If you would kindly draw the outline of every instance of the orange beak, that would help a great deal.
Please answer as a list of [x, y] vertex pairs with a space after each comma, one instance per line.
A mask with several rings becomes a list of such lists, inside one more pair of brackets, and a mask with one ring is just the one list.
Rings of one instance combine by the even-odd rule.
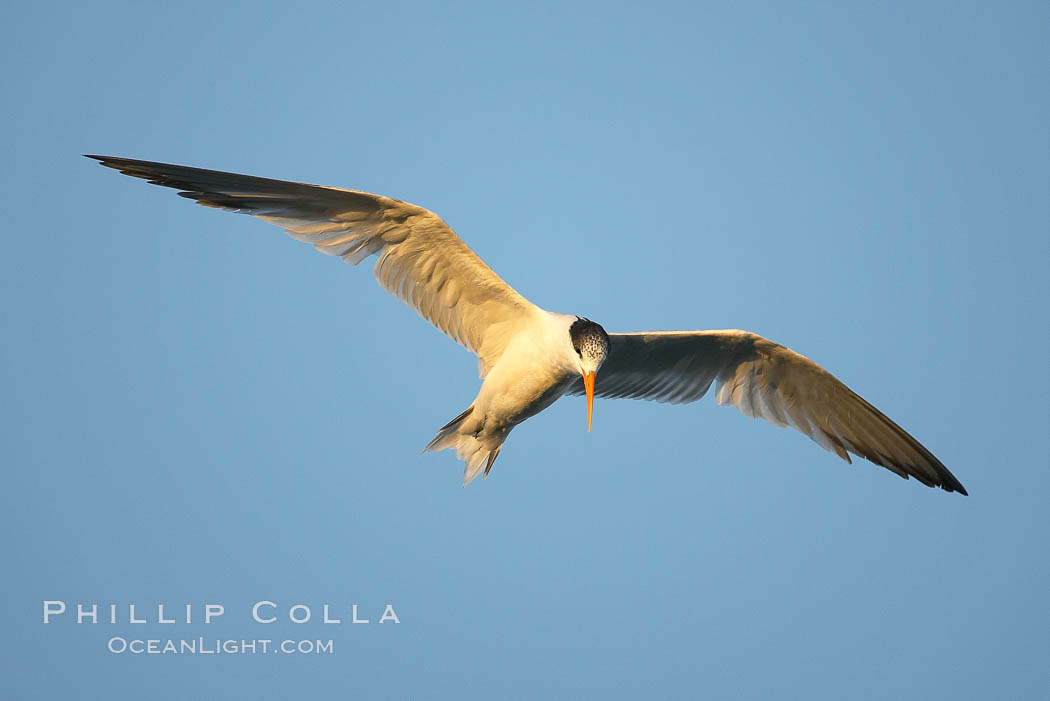
[[587, 403], [588, 425], [588, 432], [591, 431], [593, 408], [595, 372], [584, 372], [583, 376], [586, 394]]

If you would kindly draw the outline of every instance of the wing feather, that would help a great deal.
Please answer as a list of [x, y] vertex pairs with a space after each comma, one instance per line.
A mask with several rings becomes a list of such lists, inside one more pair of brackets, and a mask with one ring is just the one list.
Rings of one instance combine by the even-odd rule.
[[[927, 485], [967, 494], [965, 488], [939, 460], [907, 432], [813, 361], [787, 348], [752, 333], [736, 330], [710, 331], [611, 333], [609, 354], [596, 376], [595, 396], [614, 398], [635, 398], [677, 403], [697, 401], [717, 382], [716, 400], [719, 404], [736, 406], [746, 417], [763, 418], [780, 427], [791, 426], [849, 463], [851, 452], [906, 478], [913, 477]], [[582, 382], [578, 380], [570, 387], [569, 394], [583, 394]]]
[[540, 310], [501, 279], [435, 214], [422, 207], [370, 193], [145, 161], [105, 156], [87, 156], [125, 174], [179, 190], [179, 195], [195, 200], [200, 204], [252, 215], [284, 228], [289, 235], [328, 255], [341, 257], [353, 266], [378, 253], [375, 275], [382, 286], [421, 314], [429, 322], [477, 355], [482, 373], [497, 362], [518, 326], [532, 318]]

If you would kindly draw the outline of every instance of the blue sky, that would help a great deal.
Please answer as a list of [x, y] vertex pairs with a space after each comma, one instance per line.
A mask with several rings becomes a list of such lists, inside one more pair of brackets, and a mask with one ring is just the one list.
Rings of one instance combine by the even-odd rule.
[[[4, 697], [315, 698], [1031, 698], [1045, 694], [1050, 633], [1047, 496], [1047, 210], [1050, 107], [1045, 3], [814, 3], [501, 5], [221, 3], [48, 4], [10, 9], [3, 27], [6, 245], [2, 291], [4, 492]], [[433, 208], [507, 281], [544, 308], [589, 316], [611, 330], [743, 327], [810, 355], [915, 435], [963, 481], [970, 498], [928, 489], [857, 459], [851, 467], [803, 438], [704, 401], [684, 407], [598, 399], [590, 435], [582, 398], [566, 399], [514, 431], [489, 479], [460, 489], [461, 466], [451, 453], [417, 456], [434, 431], [467, 406], [478, 388], [474, 359], [380, 289], [369, 271], [326, 258], [261, 222], [199, 207], [79, 157], [102, 152], [374, 191]], [[333, 639], [333, 655], [118, 655], [106, 651], [110, 637]], [[68, 615], [42, 625], [42, 601], [227, 607], [215, 624], [75, 624]], [[259, 600], [312, 606], [311, 623], [253, 624], [249, 609]], [[324, 602], [345, 613], [356, 602], [371, 625], [317, 623]], [[401, 624], [376, 623], [386, 603], [394, 604]]]

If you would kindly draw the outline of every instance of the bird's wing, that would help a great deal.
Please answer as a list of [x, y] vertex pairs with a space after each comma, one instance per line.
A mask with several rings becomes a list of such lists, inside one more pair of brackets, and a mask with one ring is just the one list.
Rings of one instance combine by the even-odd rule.
[[[789, 349], [752, 333], [737, 330], [611, 333], [609, 354], [596, 376], [595, 395], [610, 398], [636, 398], [675, 403], [698, 401], [717, 380], [717, 403], [735, 406], [746, 416], [765, 419], [781, 427], [789, 425], [850, 463], [850, 451], [903, 477], [912, 476], [924, 484], [966, 494], [964, 487], [935, 456], [903, 429], [813, 361]], [[568, 393], [583, 394], [583, 383], [577, 378]]]
[[339, 256], [354, 266], [372, 254], [379, 254], [374, 273], [381, 284], [443, 332], [479, 356], [483, 373], [499, 359], [512, 335], [539, 310], [491, 270], [438, 216], [423, 207], [365, 192], [270, 179], [176, 165], [104, 156], [87, 156], [130, 176], [142, 178], [154, 184], [178, 189], [181, 196], [195, 200], [200, 204], [253, 215], [284, 228], [288, 234], [328, 255]]

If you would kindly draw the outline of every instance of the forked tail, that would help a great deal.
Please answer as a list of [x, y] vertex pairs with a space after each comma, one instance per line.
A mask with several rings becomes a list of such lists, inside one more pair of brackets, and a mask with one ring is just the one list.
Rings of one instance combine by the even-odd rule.
[[440, 429], [435, 436], [422, 451], [431, 452], [447, 449], [455, 449], [458, 458], [465, 462], [463, 487], [467, 485], [483, 470], [483, 477], [487, 477], [506, 437], [506, 432], [499, 437], [484, 432], [484, 421], [471, 420], [473, 405]]

